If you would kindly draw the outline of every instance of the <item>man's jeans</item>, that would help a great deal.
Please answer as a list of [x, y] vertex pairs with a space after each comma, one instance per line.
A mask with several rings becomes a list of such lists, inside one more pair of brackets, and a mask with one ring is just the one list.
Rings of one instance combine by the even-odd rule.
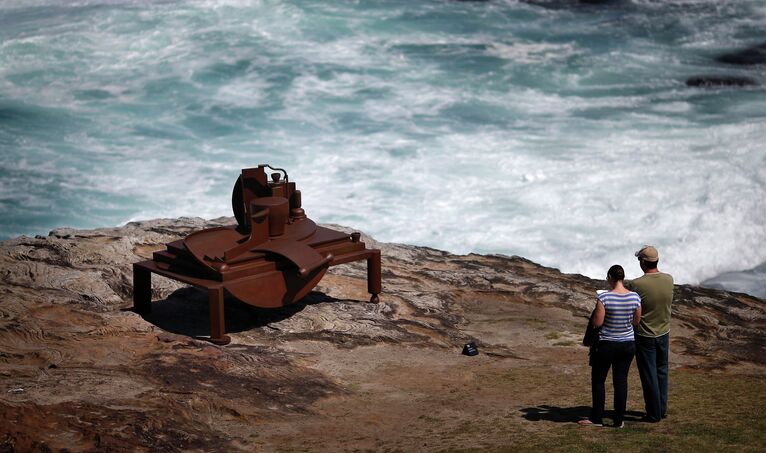
[[641, 381], [647, 417], [652, 420], [659, 421], [667, 412], [668, 390], [668, 367], [669, 333], [655, 338], [635, 335], [636, 351], [636, 361]]

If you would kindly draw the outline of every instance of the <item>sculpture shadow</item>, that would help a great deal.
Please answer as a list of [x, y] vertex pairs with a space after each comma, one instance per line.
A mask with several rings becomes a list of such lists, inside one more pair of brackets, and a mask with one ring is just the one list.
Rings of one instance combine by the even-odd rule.
[[[520, 410], [523, 414], [523, 418], [532, 421], [547, 421], [561, 423], [575, 423], [580, 420], [587, 418], [590, 414], [591, 406], [577, 406], [565, 408], [547, 405], [540, 405], [540, 406], [524, 408]], [[631, 411], [625, 411], [624, 420], [629, 421], [640, 421], [643, 415], [643, 412]], [[603, 417], [610, 420], [614, 414], [612, 410], [606, 410]]]
[[[166, 298], [161, 300], [153, 301], [151, 305], [151, 312], [141, 315], [143, 319], [164, 330], [173, 333], [198, 338], [210, 337], [210, 325], [208, 296], [207, 292], [193, 287], [185, 287], [175, 291]], [[245, 303], [226, 293], [224, 301], [224, 313], [227, 333], [236, 333], [265, 327], [270, 324], [287, 319], [300, 312], [307, 306], [322, 303], [330, 303], [338, 300], [320, 292], [313, 291], [296, 303], [278, 308], [260, 308]]]

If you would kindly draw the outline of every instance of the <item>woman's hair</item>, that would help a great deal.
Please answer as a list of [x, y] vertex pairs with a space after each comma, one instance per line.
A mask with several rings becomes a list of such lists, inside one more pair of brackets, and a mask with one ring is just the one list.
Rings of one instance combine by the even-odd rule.
[[610, 279], [615, 282], [624, 280], [625, 276], [624, 269], [619, 265], [614, 265], [609, 268], [607, 275]]

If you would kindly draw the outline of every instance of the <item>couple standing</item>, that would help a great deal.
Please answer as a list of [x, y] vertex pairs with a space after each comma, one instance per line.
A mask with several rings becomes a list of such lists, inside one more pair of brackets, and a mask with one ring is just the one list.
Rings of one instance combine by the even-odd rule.
[[623, 421], [627, 397], [627, 378], [630, 365], [635, 355], [643, 391], [646, 414], [643, 421], [656, 422], [667, 416], [669, 332], [673, 294], [673, 278], [668, 274], [660, 272], [657, 268], [659, 257], [657, 250], [652, 246], [645, 246], [635, 254], [645, 275], [628, 283], [627, 288], [624, 282], [624, 269], [617, 264], [610, 268], [607, 275], [608, 291], [599, 294], [592, 321], [594, 327], [600, 327], [599, 339], [592, 352], [592, 390], [593, 404], [590, 417], [577, 423], [584, 425], [602, 425], [605, 400], [605, 381], [611, 366], [614, 389], [614, 427], [624, 427]]

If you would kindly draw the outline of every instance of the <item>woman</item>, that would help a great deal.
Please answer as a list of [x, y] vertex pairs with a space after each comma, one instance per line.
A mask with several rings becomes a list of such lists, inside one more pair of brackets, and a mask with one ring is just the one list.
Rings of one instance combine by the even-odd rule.
[[591, 381], [593, 403], [590, 418], [577, 422], [582, 425], [593, 425], [602, 426], [605, 401], [605, 382], [610, 366], [612, 371], [614, 390], [614, 426], [620, 428], [624, 426], [623, 420], [627, 397], [627, 376], [635, 351], [633, 326], [638, 326], [641, 316], [641, 300], [639, 295], [626, 289], [623, 283], [624, 271], [620, 265], [613, 265], [607, 273], [607, 285], [610, 290], [599, 294], [592, 322], [596, 328], [601, 327], [599, 339], [594, 352]]

